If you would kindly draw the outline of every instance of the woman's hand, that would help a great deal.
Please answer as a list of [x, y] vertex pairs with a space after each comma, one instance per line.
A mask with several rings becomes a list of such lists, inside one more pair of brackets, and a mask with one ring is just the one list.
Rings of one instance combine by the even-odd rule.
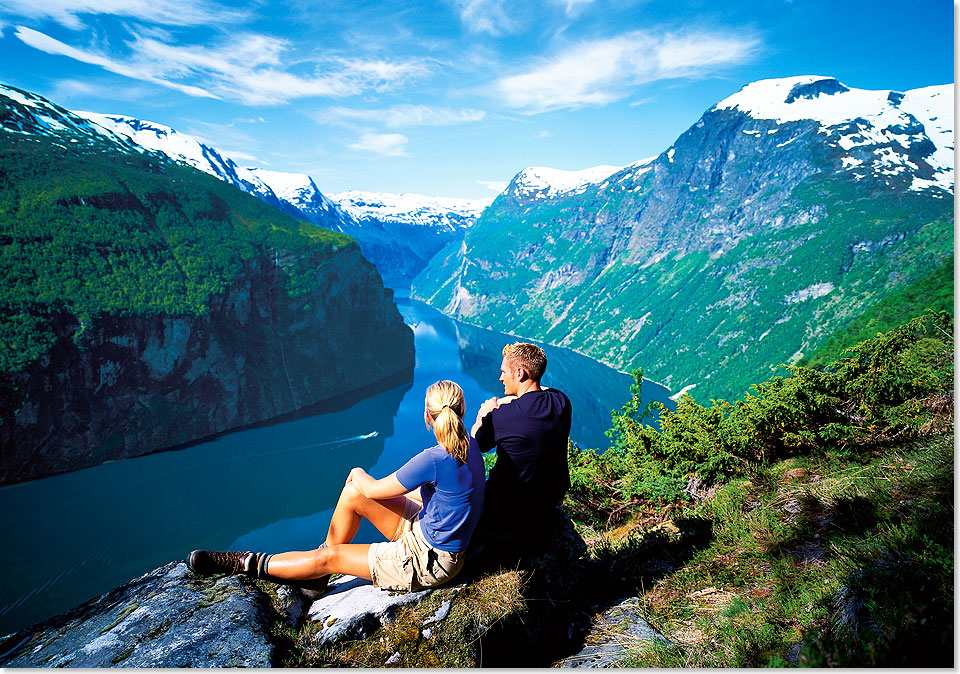
[[359, 467], [355, 467], [349, 473], [346, 484], [352, 484], [364, 497], [374, 499], [382, 499], [405, 494], [408, 490], [402, 486], [394, 473], [378, 480], [369, 475], [365, 470]]

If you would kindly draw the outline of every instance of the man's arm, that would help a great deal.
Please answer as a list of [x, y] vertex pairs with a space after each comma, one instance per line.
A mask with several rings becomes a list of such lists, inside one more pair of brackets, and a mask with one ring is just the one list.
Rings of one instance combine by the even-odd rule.
[[491, 411], [499, 406], [498, 398], [494, 397], [485, 401], [481, 406], [479, 410], [474, 424], [471, 430], [471, 434], [475, 439], [482, 425], [483, 420]]

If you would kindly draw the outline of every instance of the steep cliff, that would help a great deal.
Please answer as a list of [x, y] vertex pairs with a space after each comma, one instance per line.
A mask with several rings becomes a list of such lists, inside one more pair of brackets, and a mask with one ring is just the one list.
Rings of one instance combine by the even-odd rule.
[[29, 95], [20, 91], [15, 98], [1, 96], [0, 167], [0, 430], [0, 483], [9, 483], [165, 449], [296, 411], [413, 369], [413, 339], [377, 273], [352, 238], [297, 221], [214, 178], [86, 128], [89, 123], [47, 103], [44, 116], [31, 109]]
[[411, 294], [463, 320], [573, 348], [623, 370], [643, 367], [647, 375], [675, 389], [696, 385], [695, 398], [737, 395], [751, 383], [771, 376], [771, 366], [800, 359], [867, 307], [924, 275], [953, 251], [952, 85], [904, 93], [850, 89], [832, 78], [800, 77], [754, 83], [710, 110], [663, 154], [610, 173], [556, 188], [543, 171], [522, 171], [470, 229], [462, 244], [447, 246], [414, 282]]

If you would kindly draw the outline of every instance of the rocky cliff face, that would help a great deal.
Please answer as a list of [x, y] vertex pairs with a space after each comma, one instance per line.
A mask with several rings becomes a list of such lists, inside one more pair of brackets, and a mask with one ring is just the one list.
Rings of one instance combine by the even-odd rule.
[[710, 110], [661, 155], [563, 189], [529, 189], [526, 172], [520, 174], [471, 228], [462, 244], [448, 246], [414, 282], [411, 294], [465, 321], [574, 348], [620, 369], [644, 368], [648, 376], [678, 390], [695, 384], [694, 397], [734, 396], [772, 374], [767, 364], [796, 361], [865, 308], [917, 278], [952, 251], [952, 86], [934, 87], [909, 93], [852, 90], [832, 78], [803, 77], [754, 83]]
[[[9, 483], [171, 448], [229, 430], [268, 420], [368, 386], [413, 366], [413, 339], [373, 267], [362, 257], [355, 243], [329, 258], [276, 259], [256, 258], [247, 262], [238, 280], [224, 293], [211, 299], [208, 313], [197, 316], [160, 315], [106, 317], [85, 329], [77, 341], [72, 336], [81, 328], [74, 317], [64, 313], [53, 322], [58, 337], [52, 349], [25, 372], [2, 374], [3, 422], [0, 426], [0, 482]], [[314, 268], [319, 291], [292, 297], [281, 287], [279, 264]]]

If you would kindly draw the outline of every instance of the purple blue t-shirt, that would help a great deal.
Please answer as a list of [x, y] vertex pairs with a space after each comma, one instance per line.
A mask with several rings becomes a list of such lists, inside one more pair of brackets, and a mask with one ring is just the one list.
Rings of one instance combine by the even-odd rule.
[[439, 445], [424, 450], [412, 458], [396, 471], [396, 478], [408, 492], [420, 487], [423, 504], [419, 517], [424, 538], [432, 547], [449, 552], [459, 552], [465, 550], [482, 512], [485, 478], [483, 460], [476, 441], [471, 437], [466, 463], [461, 462]]

